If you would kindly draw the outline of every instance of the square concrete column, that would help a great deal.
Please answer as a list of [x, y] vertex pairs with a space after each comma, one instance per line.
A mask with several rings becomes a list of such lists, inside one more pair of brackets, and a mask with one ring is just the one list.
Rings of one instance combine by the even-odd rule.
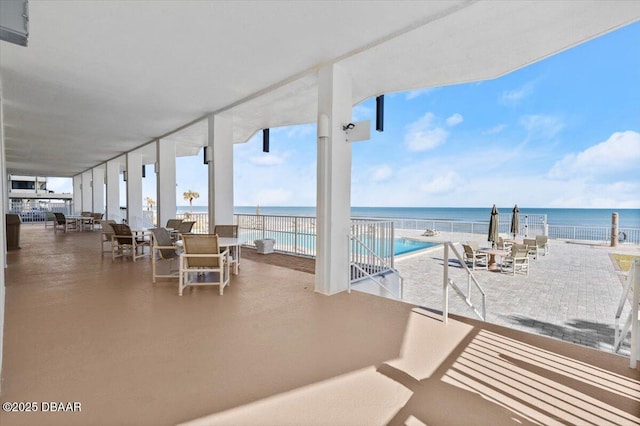
[[106, 219], [110, 220], [114, 220], [119, 223], [121, 222], [123, 218], [121, 214], [120, 207], [120, 161], [112, 160], [106, 163], [106, 189], [107, 193], [106, 200]]
[[73, 176], [72, 181], [73, 179], [73, 210], [71, 213], [75, 214], [79, 214], [82, 210], [82, 173], [77, 175]]
[[127, 223], [133, 228], [140, 228], [146, 226], [143, 220], [142, 185], [142, 155], [137, 153], [130, 153], [132, 152], [126, 154], [127, 188]]
[[93, 207], [91, 211], [97, 213], [105, 213], [105, 190], [104, 192], [105, 184], [105, 167], [102, 165], [92, 169], [92, 179], [93, 203]]
[[216, 224], [233, 224], [233, 128], [231, 119], [217, 115], [211, 115], [208, 119], [208, 143], [207, 148], [210, 160], [208, 165], [209, 179], [208, 198], [209, 232], [213, 234], [213, 229]]
[[165, 226], [168, 219], [176, 218], [176, 146], [174, 141], [168, 140], [156, 140], [157, 160], [157, 219], [157, 223], [159, 227]]
[[81, 178], [82, 185], [81, 190], [82, 198], [81, 207], [81, 211], [87, 211], [91, 212], [93, 207], [92, 181], [93, 175], [92, 171], [90, 170], [82, 173]]
[[315, 291], [324, 294], [331, 295], [348, 289], [349, 276], [348, 237], [350, 230], [350, 210], [351, 166], [352, 150], [342, 126], [351, 122], [352, 110], [352, 96], [351, 79], [347, 72], [335, 64], [320, 69], [319, 76], [318, 121], [323, 114], [328, 118], [328, 132], [324, 135], [320, 133], [325, 131], [319, 127], [317, 165], [317, 222]]

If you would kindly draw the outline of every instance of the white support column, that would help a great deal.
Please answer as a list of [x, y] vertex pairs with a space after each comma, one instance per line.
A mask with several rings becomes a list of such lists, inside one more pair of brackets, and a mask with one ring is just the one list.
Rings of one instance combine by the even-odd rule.
[[133, 228], [144, 226], [143, 219], [142, 186], [142, 155], [137, 153], [130, 153], [132, 152], [126, 154], [127, 188], [127, 223]]
[[349, 273], [348, 244], [347, 240], [350, 230], [350, 204], [352, 147], [346, 140], [342, 126], [351, 122], [352, 110], [352, 95], [351, 78], [345, 70], [336, 65], [331, 65], [320, 69], [319, 74], [318, 122], [322, 114], [328, 116], [328, 137], [318, 137], [317, 176], [317, 223], [315, 291], [324, 294], [331, 295], [348, 289]]
[[208, 200], [209, 230], [212, 234], [215, 224], [233, 224], [233, 146], [232, 121], [225, 117], [211, 115], [208, 119], [208, 149], [211, 153], [211, 160], [208, 167], [209, 175], [209, 195]]
[[5, 309], [5, 268], [7, 267], [6, 248], [6, 212], [8, 212], [8, 203], [7, 176], [5, 153], [4, 123], [3, 112], [3, 99], [2, 84], [0, 79], [0, 171], [1, 175], [0, 182], [0, 225], [2, 228], [0, 240], [0, 377], [2, 376], [3, 354], [4, 323]]
[[106, 189], [107, 193], [106, 200], [106, 219], [110, 220], [114, 220], [119, 223], [122, 221], [120, 206], [120, 162], [113, 160], [106, 163]]
[[79, 214], [82, 210], [82, 174], [77, 175], [73, 176], [73, 210], [71, 213], [75, 214]]
[[105, 194], [104, 190], [105, 186], [105, 169], [103, 164], [92, 169], [92, 176], [93, 206], [91, 211], [97, 213], [104, 213], [105, 211], [104, 198], [105, 200]]
[[170, 140], [159, 140], [156, 142], [157, 156], [157, 202], [157, 222], [158, 226], [165, 226], [168, 219], [176, 218], [176, 149], [175, 142]]
[[93, 200], [92, 187], [92, 171], [90, 170], [82, 173], [81, 177], [82, 187], [81, 193], [82, 197], [81, 211], [85, 211], [92, 212], [92, 204]]

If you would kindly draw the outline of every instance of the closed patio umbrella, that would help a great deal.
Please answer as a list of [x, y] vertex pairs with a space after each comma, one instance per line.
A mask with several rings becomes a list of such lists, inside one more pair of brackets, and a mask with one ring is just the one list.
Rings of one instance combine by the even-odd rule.
[[512, 212], [511, 228], [510, 229], [511, 234], [513, 234], [514, 240], [519, 231], [519, 209], [517, 205], [518, 204], [516, 204]]
[[492, 247], [495, 247], [497, 242], [499, 238], [498, 221], [498, 217], [499, 213], [494, 203], [492, 210], [489, 224], [488, 237], [488, 241], [492, 243]]

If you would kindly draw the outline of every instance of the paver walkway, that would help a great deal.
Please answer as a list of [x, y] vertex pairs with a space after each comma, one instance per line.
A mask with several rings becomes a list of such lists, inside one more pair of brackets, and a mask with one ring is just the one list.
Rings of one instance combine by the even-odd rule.
[[[550, 253], [535, 260], [531, 259], [529, 276], [483, 270], [473, 272], [486, 294], [487, 321], [497, 324], [607, 351], [613, 349], [615, 314], [621, 295], [625, 274], [619, 271], [610, 254], [616, 252], [640, 255], [640, 248], [632, 247], [614, 248], [552, 240], [550, 244]], [[439, 310], [442, 310], [443, 249], [441, 245], [432, 249], [396, 258], [396, 267], [404, 278], [404, 301]], [[454, 291], [449, 290], [449, 312], [475, 318], [474, 313]], [[449, 275], [464, 292], [467, 288], [466, 274], [458, 261], [450, 253]], [[468, 234], [446, 235], [456, 241], [476, 240], [483, 246], [489, 245], [481, 236]], [[472, 304], [481, 306], [480, 292], [472, 291]], [[628, 345], [619, 352], [628, 355]], [[458, 250], [462, 255], [462, 247], [457, 243]]]

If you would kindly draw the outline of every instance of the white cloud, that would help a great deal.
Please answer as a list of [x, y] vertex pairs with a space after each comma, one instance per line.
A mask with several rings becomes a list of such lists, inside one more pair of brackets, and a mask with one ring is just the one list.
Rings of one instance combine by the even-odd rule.
[[460, 113], [456, 113], [446, 119], [446, 124], [451, 127], [455, 126], [463, 122], [463, 117]]
[[420, 191], [430, 194], [444, 194], [449, 193], [453, 191], [461, 184], [462, 180], [458, 174], [452, 171], [449, 171], [442, 174], [436, 176], [420, 186]]
[[519, 123], [528, 131], [528, 139], [553, 139], [564, 127], [564, 121], [559, 117], [547, 115], [526, 115], [519, 118]]
[[389, 180], [393, 175], [393, 171], [391, 167], [385, 164], [373, 169], [370, 175], [370, 179], [374, 182], [380, 182]]
[[[564, 178], [578, 176], [585, 178], [589, 177], [607, 175], [616, 175], [638, 169], [640, 162], [640, 133], [631, 131], [613, 133], [609, 139], [596, 145], [592, 146], [581, 152], [568, 154], [554, 165], [549, 172], [549, 178]], [[629, 179], [637, 179], [637, 175], [629, 176]]]
[[533, 94], [534, 88], [533, 82], [528, 82], [521, 87], [513, 90], [503, 92], [500, 98], [500, 101], [505, 104], [513, 105], [519, 103], [523, 99]]
[[448, 137], [449, 133], [444, 129], [436, 125], [436, 118], [433, 113], [428, 112], [418, 120], [408, 126], [408, 130], [405, 136], [405, 143], [409, 151], [416, 152], [431, 150], [444, 143]]
[[505, 124], [499, 124], [489, 129], [482, 131], [481, 130], [481, 134], [486, 135], [491, 135], [500, 133], [508, 126]]
[[73, 182], [71, 178], [49, 177], [51, 178], [47, 178], [47, 189], [55, 192], [56, 193], [73, 193]]
[[406, 93], [405, 98], [406, 100], [410, 100], [416, 98], [420, 96], [426, 96], [434, 89], [428, 88], [425, 89], [412, 90], [407, 92]]
[[373, 118], [375, 114], [374, 110], [362, 104], [359, 104], [352, 108], [352, 117], [353, 121], [359, 121]]
[[269, 167], [275, 166], [283, 164], [288, 156], [288, 154], [286, 153], [282, 155], [278, 155], [274, 153], [263, 153], [262, 155], [258, 155], [250, 157], [249, 161], [256, 166]]

